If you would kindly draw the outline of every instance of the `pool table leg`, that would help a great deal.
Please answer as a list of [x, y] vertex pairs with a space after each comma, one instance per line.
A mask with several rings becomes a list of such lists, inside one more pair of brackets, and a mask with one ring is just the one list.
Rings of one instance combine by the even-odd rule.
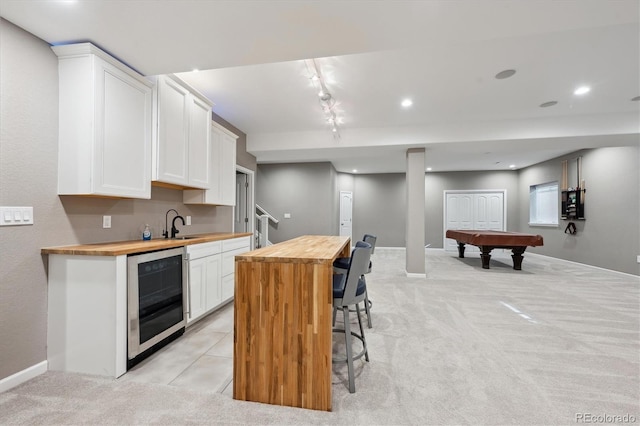
[[482, 262], [482, 268], [485, 269], [490, 269], [489, 265], [491, 256], [490, 254], [493, 248], [494, 247], [488, 246], [480, 246], [481, 253], [480, 255]]
[[462, 242], [458, 242], [458, 246], [459, 258], [464, 258], [465, 245], [466, 244]]
[[513, 247], [512, 251], [513, 267], [514, 270], [521, 270], [521, 267], [523, 258], [522, 254], [523, 254], [526, 248], [527, 247]]

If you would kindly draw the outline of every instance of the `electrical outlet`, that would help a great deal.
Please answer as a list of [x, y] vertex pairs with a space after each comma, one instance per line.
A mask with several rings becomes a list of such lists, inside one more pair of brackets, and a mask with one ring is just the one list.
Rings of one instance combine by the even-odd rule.
[[103, 228], [111, 228], [111, 216], [106, 215], [104, 216], [103, 217]]
[[191, 225], [191, 216], [186, 216], [186, 225]]
[[640, 255], [638, 255], [637, 258], [637, 263], [640, 263]]
[[289, 213], [284, 213], [284, 218], [287, 219], [291, 218], [291, 214]]

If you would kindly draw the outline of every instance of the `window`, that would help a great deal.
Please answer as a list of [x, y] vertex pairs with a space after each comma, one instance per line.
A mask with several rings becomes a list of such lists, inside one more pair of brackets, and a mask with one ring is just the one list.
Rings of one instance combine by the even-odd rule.
[[558, 181], [548, 183], [530, 186], [530, 212], [529, 225], [548, 226], [558, 226]]

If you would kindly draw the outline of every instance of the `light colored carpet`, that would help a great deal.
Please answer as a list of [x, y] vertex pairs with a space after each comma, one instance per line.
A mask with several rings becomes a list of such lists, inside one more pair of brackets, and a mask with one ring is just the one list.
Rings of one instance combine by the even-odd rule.
[[321, 412], [232, 400], [229, 387], [223, 393], [186, 390], [168, 385], [158, 385], [76, 374], [49, 372], [0, 395], [0, 424], [332, 424], [504, 424], [580, 424], [589, 417], [623, 423], [623, 416], [640, 423], [640, 278], [526, 254], [522, 271], [513, 271], [510, 257], [492, 258], [491, 270], [482, 270], [477, 255], [462, 259], [440, 250], [427, 250], [427, 279], [404, 277], [404, 250], [377, 249], [371, 274], [367, 276], [372, 307], [373, 329], [366, 329], [371, 362], [356, 361], [356, 394], [347, 393], [345, 366], [334, 367], [333, 412]]

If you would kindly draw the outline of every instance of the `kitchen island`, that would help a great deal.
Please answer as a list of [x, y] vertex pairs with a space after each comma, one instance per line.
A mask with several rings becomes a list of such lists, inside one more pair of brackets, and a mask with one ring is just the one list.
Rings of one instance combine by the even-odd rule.
[[333, 262], [336, 258], [350, 256], [350, 238], [335, 236], [302, 236], [294, 239], [239, 255], [235, 259], [234, 350], [233, 399], [330, 411], [331, 407], [332, 297]]

